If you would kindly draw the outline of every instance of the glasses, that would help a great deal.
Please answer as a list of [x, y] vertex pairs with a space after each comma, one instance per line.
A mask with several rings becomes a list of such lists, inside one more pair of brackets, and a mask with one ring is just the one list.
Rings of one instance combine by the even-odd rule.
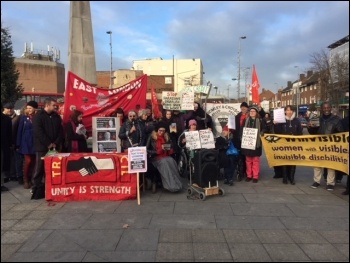
[[197, 124], [196, 124], [192, 124], [190, 125], [197, 126]]
[[129, 115], [129, 117], [136, 117], [136, 115]]
[[165, 132], [167, 130], [161, 129], [157, 130], [160, 132]]

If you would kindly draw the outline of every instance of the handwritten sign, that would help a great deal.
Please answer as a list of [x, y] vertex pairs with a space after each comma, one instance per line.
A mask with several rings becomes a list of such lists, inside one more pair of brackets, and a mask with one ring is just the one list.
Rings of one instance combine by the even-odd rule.
[[194, 86], [186, 87], [182, 89], [182, 92], [190, 92], [199, 93], [208, 94], [209, 92], [210, 87], [209, 86], [199, 85], [198, 86]]
[[171, 92], [163, 91], [162, 94], [163, 109], [174, 110], [181, 110], [181, 96], [176, 92]]
[[241, 148], [247, 149], [254, 150], [256, 149], [256, 145], [258, 133], [258, 129], [254, 128], [249, 128], [245, 127], [243, 128], [243, 132], [242, 139]]
[[186, 148], [187, 148], [191, 150], [200, 149], [201, 147], [201, 145], [199, 133], [198, 131], [188, 131], [190, 132], [185, 132], [186, 144]]
[[201, 146], [201, 148], [212, 149], [216, 148], [215, 147], [214, 137], [212, 131], [207, 129], [203, 130], [199, 130], [199, 134]]
[[274, 109], [273, 113], [274, 121], [277, 123], [286, 123], [285, 114], [285, 112], [283, 108], [279, 108], [281, 109]]
[[131, 173], [146, 172], [147, 170], [147, 152], [146, 147], [132, 147], [128, 149], [128, 172]]
[[181, 95], [181, 109], [184, 110], [193, 110], [194, 108], [194, 93], [192, 92], [183, 92]]
[[228, 128], [231, 129], [236, 129], [235, 116], [236, 115], [229, 115], [228, 118]]

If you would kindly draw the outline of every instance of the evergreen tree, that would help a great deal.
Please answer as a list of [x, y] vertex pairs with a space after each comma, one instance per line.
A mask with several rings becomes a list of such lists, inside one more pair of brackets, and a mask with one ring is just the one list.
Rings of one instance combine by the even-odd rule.
[[22, 84], [18, 84], [19, 72], [16, 68], [14, 61], [13, 50], [12, 45], [11, 36], [8, 29], [3, 27], [1, 22], [1, 103], [3, 104], [9, 102], [15, 103], [20, 97], [23, 91]]

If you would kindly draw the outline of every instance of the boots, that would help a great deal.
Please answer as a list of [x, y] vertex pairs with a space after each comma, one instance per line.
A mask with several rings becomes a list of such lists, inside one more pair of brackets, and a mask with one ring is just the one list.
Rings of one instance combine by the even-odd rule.
[[287, 166], [283, 166], [281, 170], [282, 171], [283, 179], [283, 184], [288, 184], [288, 179], [287, 181], [288, 175], [288, 168]]
[[294, 175], [295, 175], [296, 166], [289, 166], [288, 177], [288, 179], [292, 185], [295, 185]]
[[24, 189], [30, 189], [31, 188], [31, 184], [29, 179], [30, 178], [24, 177], [24, 184], [23, 185]]

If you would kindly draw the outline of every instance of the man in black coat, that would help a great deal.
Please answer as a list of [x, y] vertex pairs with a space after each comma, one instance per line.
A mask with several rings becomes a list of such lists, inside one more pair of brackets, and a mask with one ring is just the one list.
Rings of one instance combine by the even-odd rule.
[[42, 159], [46, 154], [49, 150], [54, 149], [59, 150], [61, 146], [63, 139], [63, 132], [62, 119], [58, 114], [55, 109], [56, 104], [55, 100], [51, 98], [47, 98], [44, 102], [44, 109], [40, 111], [36, 114], [33, 119], [33, 123], [34, 145], [36, 153], [36, 164], [33, 179], [32, 195], [32, 199], [41, 199], [45, 197], [45, 189], [43, 181], [45, 173], [44, 166], [44, 162]]
[[[319, 122], [320, 126], [314, 126], [310, 122], [308, 125], [308, 130], [309, 134], [325, 134], [325, 135], [337, 133], [344, 131], [342, 123], [340, 117], [332, 114], [332, 105], [328, 102], [324, 102], [321, 106], [322, 113], [319, 118]], [[328, 168], [327, 171], [327, 183], [326, 190], [330, 191], [334, 191], [335, 179], [335, 170]], [[323, 171], [323, 167], [314, 167], [314, 182], [310, 187], [314, 189], [319, 187], [321, 178]]]
[[1, 191], [8, 191], [8, 189], [4, 184], [4, 172], [9, 170], [10, 168], [10, 162], [9, 157], [11, 156], [12, 136], [12, 125], [11, 118], [1, 112]]

